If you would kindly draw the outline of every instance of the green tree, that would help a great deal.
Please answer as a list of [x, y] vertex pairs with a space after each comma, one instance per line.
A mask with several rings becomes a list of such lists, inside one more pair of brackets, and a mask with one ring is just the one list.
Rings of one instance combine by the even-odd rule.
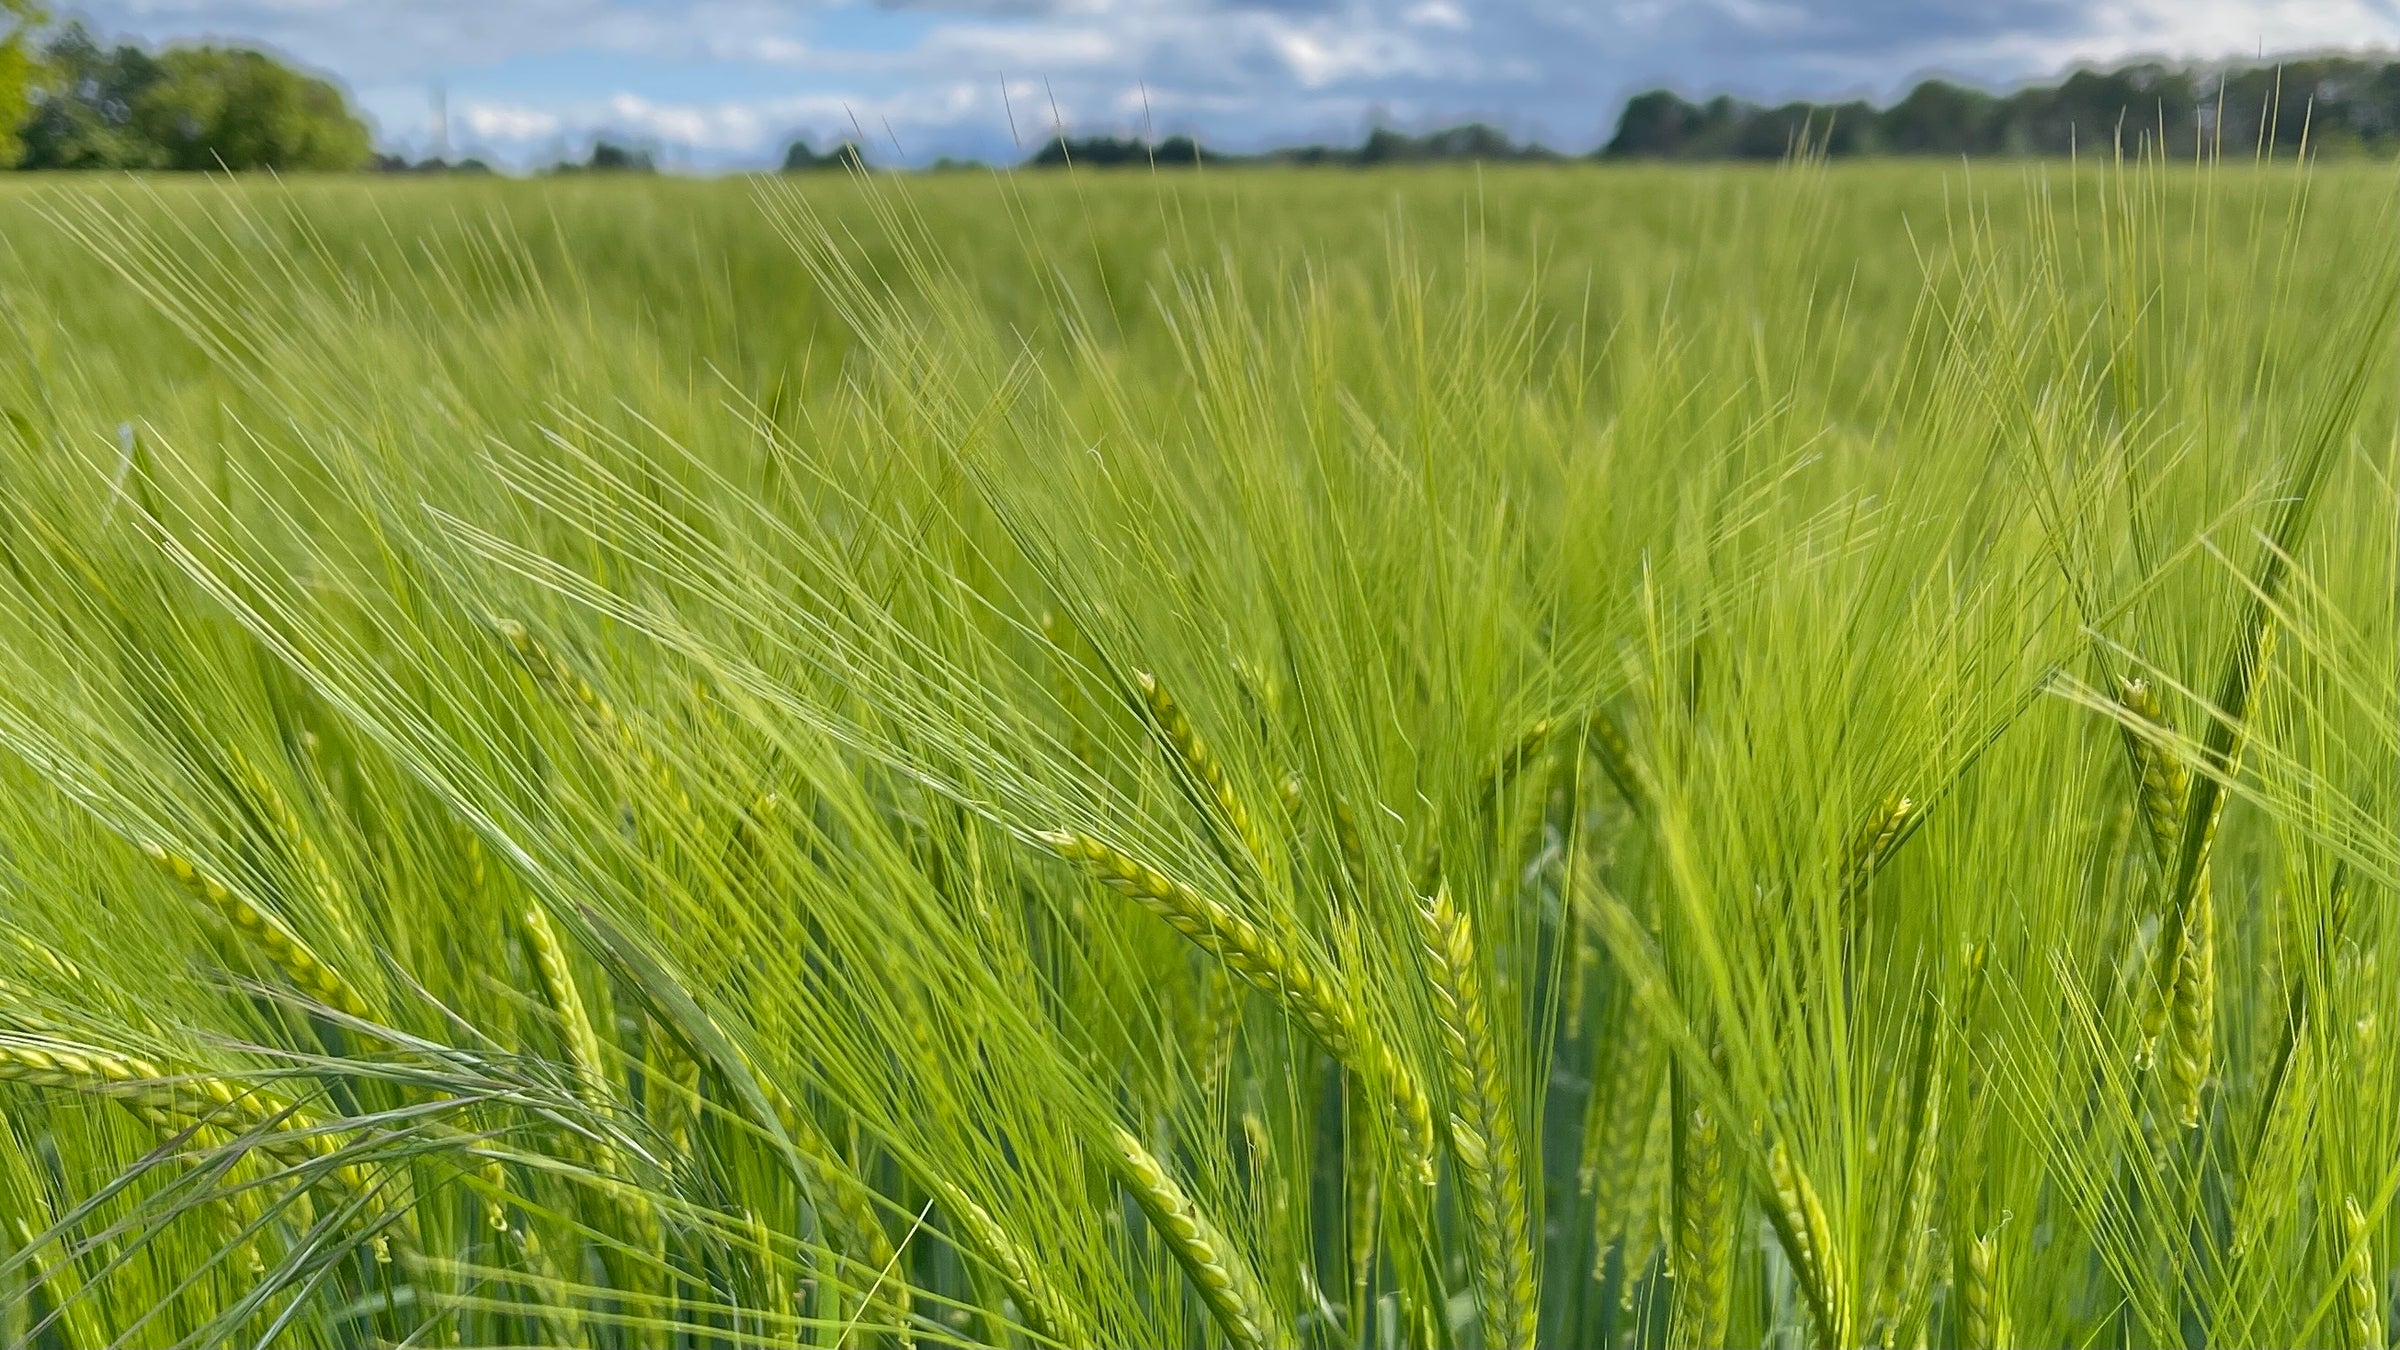
[[[862, 151], [853, 141], [843, 140], [830, 150], [822, 154], [817, 153], [806, 139], [798, 139], [789, 144], [781, 170], [788, 173], [828, 170], [863, 170], [865, 166]], [[1086, 156], [1079, 142], [1073, 146], [1074, 159], [1081, 163]], [[1045, 154], [1056, 149], [1059, 142], [1054, 141], [1051, 146], [1045, 148]]]
[[139, 94], [131, 110], [131, 127], [160, 150], [165, 167], [186, 170], [353, 170], [367, 165], [372, 153], [370, 134], [339, 88], [256, 51], [208, 46], [172, 48], [157, 58], [157, 79]]
[[2000, 147], [1996, 100], [1987, 93], [1936, 79], [1919, 82], [1904, 99], [1883, 114], [1882, 136], [1885, 144], [1898, 153], [1952, 155], [1990, 152]]
[[164, 152], [132, 126], [133, 110], [160, 77], [157, 60], [142, 48], [128, 44], [105, 48], [84, 25], [75, 21], [58, 30], [42, 48], [30, 115], [22, 124], [23, 166], [32, 169], [150, 169], [164, 166]]
[[0, 0], [0, 169], [15, 165], [22, 156], [24, 150], [20, 129], [27, 117], [35, 64], [29, 46], [30, 33], [46, 16], [29, 0]]

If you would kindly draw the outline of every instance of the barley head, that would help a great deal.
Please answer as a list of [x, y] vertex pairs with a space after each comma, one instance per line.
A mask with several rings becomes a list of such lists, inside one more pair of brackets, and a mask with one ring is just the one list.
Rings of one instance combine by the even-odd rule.
[[2162, 871], [2173, 868], [2189, 784], [2188, 770], [2157, 738], [2172, 731], [2157, 696], [2145, 680], [2129, 678], [2121, 681], [2119, 698], [2126, 711], [2157, 734], [2128, 731], [2127, 742], [2134, 764], [2142, 816], [2155, 856]]
[[2384, 1300], [2373, 1256], [2371, 1227], [2355, 1196], [2344, 1195], [2342, 1212], [2344, 1245], [2342, 1307], [2348, 1350], [2384, 1350]]
[[1996, 1267], [1996, 1232], [1976, 1236], [1968, 1245], [1965, 1255], [1965, 1271], [1961, 1284], [1961, 1331], [1966, 1350], [2005, 1350], [2013, 1338]]
[[192, 894], [203, 901], [297, 986], [325, 1005], [363, 1021], [371, 1016], [368, 1005], [355, 989], [281, 921], [186, 858], [154, 843], [143, 845], [145, 854]]
[[1515, 1120], [1484, 1001], [1481, 971], [1471, 919], [1456, 906], [1444, 886], [1423, 907], [1434, 1009], [1448, 1066], [1453, 1107], [1449, 1130], [1469, 1218], [1487, 1347], [1532, 1347], [1538, 1314], [1538, 1277], [1533, 1265]]
[[1280, 1334], [1269, 1340], [1271, 1322], [1256, 1281], [1241, 1257], [1146, 1148], [1130, 1133], [1120, 1128], [1114, 1134], [1116, 1171], [1179, 1262], [1222, 1330], [1239, 1350], [1257, 1350], [1286, 1343]]
[[1413, 1074], [1388, 1046], [1370, 1036], [1359, 1013], [1304, 956], [1292, 951], [1231, 909], [1102, 841], [1068, 831], [1038, 832], [1034, 837], [1061, 856], [1084, 867], [1095, 879], [1135, 901], [1221, 961], [1237, 976], [1280, 1002], [1338, 1061], [1379, 1083], [1393, 1097], [1415, 1166], [1429, 1183], [1431, 1171], [1431, 1107]]
[[1775, 1226], [1784, 1243], [1792, 1266], [1818, 1320], [1821, 1339], [1832, 1346], [1848, 1346], [1852, 1341], [1852, 1321], [1843, 1265], [1828, 1217], [1812, 1184], [1797, 1167], [1781, 1142], [1771, 1149], [1768, 1161], [1770, 1183], [1780, 1219]]
[[2212, 889], [2203, 881], [2189, 908], [2172, 993], [2172, 1041], [2166, 1060], [2166, 1085], [2171, 1113], [2181, 1126], [2189, 1130], [2199, 1125], [2202, 1090], [2211, 1071], [2215, 1022], [2215, 982]]
[[1725, 1344], [1730, 1262], [1725, 1240], [1725, 1199], [1719, 1131], [1713, 1115], [1706, 1106], [1694, 1105], [1678, 1123], [1674, 1200], [1676, 1220], [1675, 1269], [1676, 1292], [1674, 1345], [1714, 1348]]
[[1137, 671], [1134, 677], [1143, 705], [1157, 734], [1195, 780], [1205, 788], [1214, 807], [1254, 864], [1264, 868], [1270, 855], [1248, 809], [1241, 800], [1221, 761], [1192, 725], [1182, 707], [1151, 673]]

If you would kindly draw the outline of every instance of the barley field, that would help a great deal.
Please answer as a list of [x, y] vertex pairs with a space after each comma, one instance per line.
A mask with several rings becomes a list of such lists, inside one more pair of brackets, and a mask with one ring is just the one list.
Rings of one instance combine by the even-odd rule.
[[0, 1341], [12, 1346], [2157, 1347], [2390, 1345], [2400, 1256], [2400, 670], [2395, 670], [2395, 187], [2386, 168], [2052, 164], [480, 182], [28, 180], [0, 190]]

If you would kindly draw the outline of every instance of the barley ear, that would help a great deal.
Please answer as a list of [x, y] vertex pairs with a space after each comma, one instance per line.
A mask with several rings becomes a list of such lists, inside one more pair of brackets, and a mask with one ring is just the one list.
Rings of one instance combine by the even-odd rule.
[[[137, 1057], [26, 1035], [0, 1035], [0, 1081], [109, 1098], [165, 1138], [196, 1131], [215, 1140], [244, 1137], [244, 1143], [287, 1168], [302, 1168], [331, 1159], [339, 1150], [317, 1121], [298, 1106], [268, 1091], [204, 1074], [172, 1076], [153, 1063]], [[330, 1168], [329, 1179], [361, 1196], [370, 1212], [381, 1212], [375, 1188], [360, 1167], [345, 1163]]]
[[1841, 894], [1854, 899], [1862, 895], [1901, 840], [1901, 833], [1918, 811], [1918, 804], [1893, 793], [1858, 822], [1841, 854]]
[[1452, 1106], [1450, 1138], [1468, 1213], [1486, 1347], [1532, 1347], [1538, 1316], [1538, 1278], [1532, 1261], [1516, 1126], [1484, 1000], [1481, 970], [1471, 921], [1442, 887], [1422, 910], [1434, 1008], [1449, 1072]]
[[1200, 1070], [1203, 1084], [1218, 1087], [1227, 1084], [1240, 1030], [1242, 986], [1221, 963], [1209, 966], [1202, 1012]]
[[1371, 1123], [1362, 1119], [1361, 1094], [1350, 1090], [1354, 1079], [1345, 1080], [1344, 1202], [1346, 1226], [1347, 1268], [1350, 1278], [1349, 1304], [1351, 1337], [1358, 1344], [1367, 1344], [1367, 1317], [1377, 1255], [1377, 1242], [1382, 1220], [1382, 1162], [1377, 1145], [1378, 1135]]
[[1726, 1345], [1730, 1262], [1726, 1243], [1725, 1198], [1719, 1129], [1708, 1107], [1696, 1103], [1678, 1112], [1674, 1142], [1675, 1290], [1673, 1344], [1697, 1349]]
[[[2177, 864], [2190, 779], [2187, 770], [2161, 741], [2173, 730], [2157, 697], [2146, 681], [2128, 678], [2120, 683], [2119, 701], [2141, 728], [2128, 725], [2123, 731], [2145, 832], [2162, 875], [2170, 875]], [[2183, 924], [2171, 911], [2159, 930], [2151, 977], [2140, 993], [2136, 1067], [2149, 1067], [2154, 1061], [2156, 1045], [2171, 1019], [2180, 960], [2181, 933], [2166, 926]]]
[[672, 808], [680, 823], [688, 823], [694, 815], [692, 802], [671, 768], [659, 756], [642, 734], [620, 714], [615, 705], [565, 658], [515, 620], [500, 620], [495, 627], [538, 682], [573, 710], [586, 734], [640, 773]]
[[1674, 1119], [1669, 1094], [1657, 1094], [1648, 1127], [1644, 1131], [1638, 1151], [1639, 1160], [1622, 1229], [1624, 1278], [1619, 1289], [1619, 1309], [1630, 1315], [1638, 1302], [1638, 1282], [1663, 1249], [1667, 1254], [1668, 1268], [1672, 1272], [1674, 1210], [1672, 1163]]
[[1060, 1295], [1043, 1272], [1038, 1260], [1023, 1249], [989, 1213], [953, 1184], [937, 1181], [934, 1187], [937, 1199], [956, 1227], [958, 1236], [988, 1267], [1006, 1291], [1024, 1325], [1045, 1341], [1073, 1349], [1098, 1344], [1090, 1332], [1074, 1316], [1071, 1304]]
[[1925, 1307], [1931, 1255], [1942, 1097], [1935, 1084], [1925, 1094], [1898, 1221], [1892, 1234], [1876, 1305], [1877, 1344], [1896, 1348], [1904, 1329]]
[[1650, 799], [1633, 755], [1632, 747], [1623, 730], [1611, 716], [1604, 712], [1594, 712], [1586, 723], [1586, 744], [1635, 816], [1646, 817], [1650, 814]]
[[2170, 1109], [2178, 1124], [2188, 1130], [2199, 1125], [2202, 1090], [2212, 1069], [2215, 1017], [2215, 982], [2213, 902], [2209, 885], [2204, 879], [2188, 910], [2172, 992], [2172, 1042], [2167, 1059], [2166, 1087]]
[[1539, 760], [1548, 750], [1560, 725], [1554, 718], [1541, 718], [1532, 723], [1497, 758], [1482, 782], [1477, 783], [1479, 793], [1486, 791], [1496, 793], [1503, 790]]
[[1286, 1344], [1289, 1338], [1272, 1325], [1255, 1277], [1240, 1256], [1165, 1170], [1129, 1131], [1115, 1130], [1115, 1160], [1119, 1177], [1167, 1244], [1223, 1331], [1239, 1350], [1258, 1350]]
[[2145, 680], [2128, 678], [2120, 682], [2119, 702], [2145, 730], [2126, 727], [2125, 738], [2134, 773], [2145, 831], [2162, 872], [2173, 867], [2189, 782], [2188, 771], [2159, 740], [2173, 730], [2155, 693]]
[[[2277, 634], [2266, 605], [2274, 587], [2267, 583], [2281, 576], [2282, 554], [2269, 550], [2266, 572], [2260, 579], [2228, 663], [2224, 682], [2202, 744], [2202, 759], [2211, 771], [2194, 781], [2188, 793], [2167, 895], [2166, 920], [2161, 927], [2161, 942], [2153, 964], [2153, 988], [2170, 996], [2185, 973], [2183, 946], [2192, 928], [2191, 911], [2205, 899], [2214, 840], [2222, 817], [2228, 784], [2238, 775], [2249, 732], [2249, 716], [2260, 678], [2272, 656]], [[2306, 504], [2287, 501], [2286, 527]], [[2144, 1021], [2145, 1040], [2154, 1039], [2156, 1015]]]
[[1410, 1158], [1423, 1182], [1432, 1183], [1432, 1129], [1430, 1104], [1413, 1074], [1388, 1045], [1371, 1036], [1358, 1009], [1307, 959], [1231, 909], [1102, 841], [1067, 831], [1045, 831], [1033, 836], [1061, 857], [1082, 867], [1099, 882], [1135, 901], [1226, 965], [1236, 976], [1274, 998], [1342, 1064], [1379, 1084], [1392, 1098]]
[[1368, 884], [1366, 852], [1355, 814], [1348, 801], [1335, 797], [1332, 812], [1337, 844], [1343, 866], [1354, 887], [1364, 892]]
[[1187, 714], [1161, 682], [1148, 672], [1137, 671], [1133, 677], [1150, 722], [1165, 747], [1206, 791], [1210, 803], [1255, 866], [1266, 868], [1270, 855], [1250, 813], [1235, 790], [1222, 762], [1192, 725]]
[[529, 905], [520, 916], [523, 930], [540, 978], [545, 996], [557, 1021], [570, 1064], [591, 1101], [606, 1104], [612, 1097], [606, 1062], [597, 1032], [578, 990], [568, 953], [541, 905]]
[[1780, 1141], [1769, 1151], [1768, 1168], [1775, 1211], [1769, 1216], [1818, 1323], [1820, 1340], [1840, 1348], [1852, 1344], [1852, 1317], [1844, 1265], [1827, 1215], [1813, 1185], [1794, 1163]]
[[843, 1255], [859, 1265], [876, 1270], [881, 1276], [874, 1298], [892, 1313], [896, 1324], [905, 1328], [911, 1315], [912, 1291], [898, 1273], [895, 1249], [876, 1211], [873, 1192], [862, 1182], [817, 1122], [772, 1081], [762, 1079], [777, 1122], [806, 1168], [810, 1179], [823, 1192], [819, 1219]]
[[2347, 1350], [2384, 1350], [2384, 1300], [2373, 1256], [2371, 1227], [2355, 1196], [2344, 1195], [2342, 1211], [2344, 1245], [2342, 1303]]
[[2005, 1350], [2013, 1338], [1996, 1267], [1996, 1233], [1988, 1233], [1974, 1238], [1966, 1248], [1963, 1275], [1959, 1282], [1961, 1297], [1961, 1333], [1965, 1350]]
[[153, 842], [142, 845], [145, 855], [188, 891], [205, 903], [293, 983], [325, 1005], [361, 1021], [371, 1018], [369, 1007], [357, 991], [279, 919], [216, 878], [201, 871], [192, 861]]
[[1579, 1188], [1591, 1198], [1594, 1226], [1596, 1277], [1618, 1236], [1626, 1230], [1646, 1131], [1653, 1117], [1653, 1105], [1661, 1084], [1659, 1045], [1642, 1010], [1627, 1000], [1610, 1053], [1606, 1080], [1596, 1085], [1588, 1106], [1584, 1137], [1584, 1154], [1578, 1173]]

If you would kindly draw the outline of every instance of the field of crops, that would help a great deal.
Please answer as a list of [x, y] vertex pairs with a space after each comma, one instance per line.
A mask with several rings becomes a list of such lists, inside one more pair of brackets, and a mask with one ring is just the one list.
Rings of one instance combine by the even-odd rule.
[[0, 1344], [1333, 1347], [2389, 1345], [2400, 1262], [2400, 670], [2395, 670], [2395, 203], [2384, 168], [1858, 167], [960, 176], [854, 182], [18, 182], [0, 197]]

